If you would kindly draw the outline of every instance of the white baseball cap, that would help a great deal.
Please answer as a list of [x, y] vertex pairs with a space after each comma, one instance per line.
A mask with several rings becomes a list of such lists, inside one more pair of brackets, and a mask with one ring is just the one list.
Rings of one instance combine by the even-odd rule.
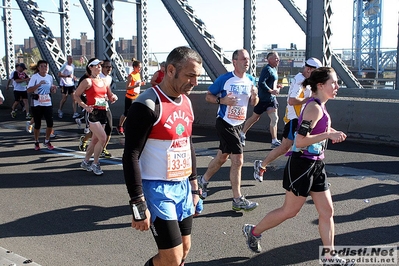
[[322, 63], [316, 58], [313, 57], [309, 58], [307, 61], [306, 59], [305, 66], [316, 68], [318, 68], [323, 66]]
[[95, 66], [99, 64], [102, 64], [104, 62], [99, 60], [100, 59], [96, 59], [94, 60], [91, 62], [90, 62], [88, 66]]

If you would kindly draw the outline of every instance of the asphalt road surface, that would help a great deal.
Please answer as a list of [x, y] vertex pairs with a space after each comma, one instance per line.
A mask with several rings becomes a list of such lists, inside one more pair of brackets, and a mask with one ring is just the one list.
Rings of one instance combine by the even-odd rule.
[[[99, 177], [78, 167], [85, 153], [78, 151], [78, 139], [84, 130], [78, 129], [71, 116], [66, 114], [62, 120], [55, 116], [55, 130], [58, 137], [51, 142], [56, 148], [51, 151], [43, 148], [39, 151], [34, 151], [33, 136], [25, 131], [25, 119], [20, 112], [15, 120], [10, 117], [10, 109], [0, 108], [0, 168], [0, 265], [126, 265], [141, 266], [156, 253], [156, 246], [150, 232], [140, 232], [130, 228], [131, 218], [121, 162], [124, 138], [114, 131], [109, 148], [113, 158], [100, 160], [104, 175]], [[187, 260], [186, 266], [215, 265], [319, 265], [318, 252], [321, 242], [318, 232], [318, 216], [310, 197], [298, 216], [263, 234], [262, 242], [263, 252], [255, 255], [247, 247], [241, 231], [242, 224], [259, 222], [267, 212], [282, 205], [285, 193], [281, 182], [286, 158], [282, 157], [272, 163], [265, 174], [265, 180], [261, 183], [253, 180], [253, 161], [264, 157], [270, 150], [270, 133], [250, 131], [247, 136], [242, 174], [242, 192], [249, 199], [259, 203], [259, 207], [252, 212], [235, 212], [231, 210], [232, 193], [228, 176], [230, 162], [226, 163], [211, 180], [209, 195], [204, 202], [204, 210], [201, 215], [195, 218], [192, 236], [192, 248]], [[398, 147], [372, 143], [359, 143], [348, 140], [339, 144], [329, 144], [325, 160], [335, 208], [336, 245], [365, 246], [399, 246], [399, 154]], [[197, 152], [198, 173], [203, 175], [211, 158], [217, 153], [218, 141], [214, 128], [204, 128], [194, 127], [194, 141]], [[40, 139], [44, 140], [44, 130]]]

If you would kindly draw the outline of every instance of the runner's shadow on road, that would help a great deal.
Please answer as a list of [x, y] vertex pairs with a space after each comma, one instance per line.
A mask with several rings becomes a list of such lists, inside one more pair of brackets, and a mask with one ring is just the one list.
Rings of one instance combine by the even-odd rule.
[[[292, 265], [296, 264], [305, 265], [317, 265], [319, 256], [318, 253], [319, 248], [322, 244], [320, 239], [316, 239], [308, 241], [297, 243], [268, 250], [267, 249], [268, 242], [272, 241], [271, 239], [267, 239], [267, 232], [264, 232], [261, 244], [264, 251], [256, 256], [248, 250], [241, 252], [250, 254], [247, 258], [243, 257], [237, 257], [221, 258], [209, 261], [186, 263], [187, 266], [201, 266], [205, 265], [210, 266], [232, 265], [239, 266], [264, 266], [287, 265]], [[393, 234], [393, 232], [399, 232], [399, 225], [391, 226], [372, 228], [336, 235], [336, 245], [349, 245], [356, 246], [360, 245], [364, 246], [379, 245], [391, 245], [398, 242], [398, 233]]]
[[101, 224], [101, 222], [110, 220], [116, 217], [127, 215], [131, 215], [131, 213], [128, 206], [105, 207], [90, 205], [81, 205], [77, 206], [50, 211], [30, 216], [6, 223], [0, 225], [0, 238], [34, 236], [41, 236], [58, 235], [101, 230], [117, 229], [121, 228], [130, 227], [130, 223]]

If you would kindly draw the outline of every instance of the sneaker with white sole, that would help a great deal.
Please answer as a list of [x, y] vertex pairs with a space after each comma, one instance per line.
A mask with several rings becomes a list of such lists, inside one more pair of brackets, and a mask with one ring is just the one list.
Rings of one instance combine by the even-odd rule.
[[79, 141], [79, 145], [78, 147], [80, 151], [86, 151], [88, 143], [88, 141], [84, 141], [85, 137], [84, 135], [80, 137]]
[[255, 209], [259, 204], [255, 202], [252, 202], [248, 200], [243, 196], [240, 196], [238, 203], [234, 198], [232, 204], [232, 209], [235, 211], [242, 211], [240, 210], [247, 211], [251, 211]]
[[88, 171], [92, 171], [91, 166], [92, 165], [88, 164], [90, 163], [83, 160], [80, 165], [80, 167], [84, 170]]
[[201, 188], [202, 192], [201, 195], [199, 195], [201, 199], [205, 199], [207, 197], [207, 193], [208, 191], [207, 187], [209, 183], [210, 182], [203, 182], [202, 177], [203, 177], [202, 175], [198, 175], [197, 178], [197, 180], [199, 188]]
[[28, 133], [32, 133], [33, 129], [33, 125], [30, 124], [30, 121], [26, 121], [26, 130]]
[[245, 144], [246, 136], [244, 132], [240, 132], [240, 141], [243, 147], [245, 146]]
[[111, 158], [112, 156], [108, 150], [107, 149], [103, 149], [103, 150], [100, 155], [100, 158]]
[[63, 113], [59, 108], [58, 110], [58, 116], [59, 118], [63, 118]]
[[79, 113], [75, 112], [72, 117], [74, 119], [78, 117], [79, 117]]
[[82, 122], [80, 118], [76, 118], [75, 121], [78, 127], [78, 129], [81, 129]]
[[279, 140], [275, 140], [277, 141], [273, 141], [271, 144], [271, 148], [275, 148], [281, 145], [281, 141]]
[[54, 147], [49, 140], [47, 143], [46, 141], [42, 144], [46, 147], [48, 148], [46, 149], [53, 150], [54, 148]]
[[261, 246], [260, 245], [261, 236], [254, 236], [252, 233], [252, 231], [255, 226], [250, 224], [244, 224], [244, 225], [242, 228], [243, 234], [246, 239], [247, 245], [250, 250], [256, 253], [260, 253], [262, 250]]
[[92, 170], [94, 174], [98, 176], [103, 174], [103, 172], [100, 167], [100, 164], [99, 163], [97, 164], [92, 163], [91, 166], [91, 170]]
[[255, 160], [254, 163], [254, 173], [253, 175], [255, 180], [259, 180], [257, 181], [262, 182], [263, 180], [263, 175], [266, 170], [266, 168], [263, 168], [262, 165], [262, 161], [260, 160]]

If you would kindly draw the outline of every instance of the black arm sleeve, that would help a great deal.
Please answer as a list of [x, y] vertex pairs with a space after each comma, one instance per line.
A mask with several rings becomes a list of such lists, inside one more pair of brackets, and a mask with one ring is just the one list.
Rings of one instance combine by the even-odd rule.
[[190, 177], [192, 176], [196, 176], [197, 174], [196, 160], [196, 156], [195, 149], [193, 144], [192, 137], [190, 137], [191, 152], [192, 164], [192, 175], [191, 173]]
[[125, 123], [125, 142], [124, 151], [122, 159], [124, 175], [127, 189], [131, 199], [142, 195], [142, 182], [141, 173], [139, 165], [139, 158], [154, 124], [158, 116], [155, 111], [151, 109], [142, 103], [134, 102], [129, 110]]

